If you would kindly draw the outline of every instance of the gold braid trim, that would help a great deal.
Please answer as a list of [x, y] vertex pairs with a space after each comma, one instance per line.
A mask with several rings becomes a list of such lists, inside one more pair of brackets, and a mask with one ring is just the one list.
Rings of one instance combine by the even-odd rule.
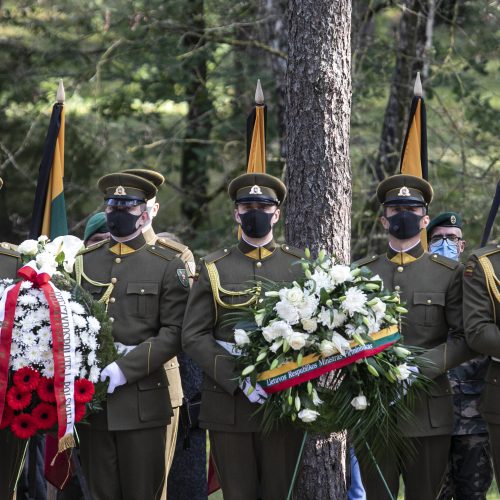
[[491, 299], [494, 319], [496, 323], [496, 313], [495, 300], [500, 304], [500, 291], [499, 289], [500, 281], [495, 274], [495, 272], [490, 260], [485, 255], [478, 258], [483, 269], [485, 276], [488, 291]]
[[79, 285], [81, 285], [82, 277], [89, 283], [95, 286], [100, 287], [107, 287], [104, 293], [98, 301], [105, 304], [107, 311], [108, 302], [114, 288], [114, 283], [102, 283], [93, 280], [84, 273], [83, 266], [83, 255], [77, 255], [75, 262], [75, 270], [76, 280]]
[[[206, 265], [214, 299], [217, 304], [224, 308], [231, 309], [236, 309], [248, 306], [256, 302], [260, 295], [262, 289], [260, 284], [253, 288], [242, 291], [233, 291], [227, 290], [221, 287], [219, 275], [218, 271], [214, 262], [206, 263]], [[241, 297], [251, 295], [250, 299], [241, 303], [233, 304], [223, 302], [220, 296], [221, 292], [226, 295], [234, 297]]]

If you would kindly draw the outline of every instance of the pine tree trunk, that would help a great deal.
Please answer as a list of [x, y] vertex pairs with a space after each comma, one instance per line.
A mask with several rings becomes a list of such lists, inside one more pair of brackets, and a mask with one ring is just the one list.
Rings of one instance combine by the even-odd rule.
[[[286, 102], [287, 162], [286, 181], [289, 189], [285, 226], [287, 242], [298, 247], [308, 247], [315, 253], [321, 248], [335, 253], [342, 262], [349, 262], [350, 244], [351, 179], [349, 155], [349, 128], [351, 105], [351, 67], [350, 28], [351, 0], [290, 0], [288, 7], [288, 37], [289, 35]], [[343, 499], [346, 495], [346, 447], [344, 434], [333, 434], [325, 437], [311, 436], [306, 444], [301, 470], [296, 488], [296, 498], [303, 500]]]

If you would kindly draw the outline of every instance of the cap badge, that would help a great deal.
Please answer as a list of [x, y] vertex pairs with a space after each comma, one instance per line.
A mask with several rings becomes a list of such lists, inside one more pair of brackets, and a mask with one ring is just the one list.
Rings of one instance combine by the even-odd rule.
[[262, 195], [262, 193], [261, 189], [258, 185], [254, 185], [251, 189], [249, 193], [250, 194], [257, 194]]
[[127, 194], [125, 188], [122, 186], [117, 186], [115, 191], [114, 194], [115, 195], [117, 195], [122, 196]]
[[450, 218], [450, 220], [451, 224], [455, 224], [456, 222], [456, 218], [453, 214]]
[[399, 190], [398, 195], [399, 196], [407, 197], [411, 196], [411, 194], [409, 190], [406, 186], [404, 186]]

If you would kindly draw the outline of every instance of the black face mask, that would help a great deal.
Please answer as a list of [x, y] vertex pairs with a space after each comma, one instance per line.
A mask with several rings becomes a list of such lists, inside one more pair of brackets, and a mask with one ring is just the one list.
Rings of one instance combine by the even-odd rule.
[[261, 238], [267, 235], [271, 230], [271, 220], [274, 214], [275, 213], [268, 213], [257, 209], [253, 209], [244, 213], [238, 212], [241, 220], [241, 227], [244, 234], [252, 238]]
[[137, 228], [136, 227], [136, 223], [142, 214], [136, 215], [130, 213], [124, 210], [116, 210], [106, 214], [107, 222], [108, 227], [111, 235], [118, 237], [125, 237], [135, 232]]
[[390, 222], [389, 233], [397, 239], [403, 240], [411, 238], [417, 235], [420, 231], [420, 224], [421, 216], [409, 211], [402, 211], [386, 219]]

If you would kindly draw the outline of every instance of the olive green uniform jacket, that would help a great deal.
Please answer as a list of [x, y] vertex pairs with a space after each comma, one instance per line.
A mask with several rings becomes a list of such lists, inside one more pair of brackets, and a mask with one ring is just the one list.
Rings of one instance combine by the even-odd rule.
[[183, 327], [182, 341], [185, 352], [203, 369], [205, 376], [202, 391], [202, 401], [199, 419], [201, 428], [217, 431], [238, 432], [260, 432], [260, 416], [252, 416], [259, 405], [250, 403], [246, 396], [240, 391], [234, 364], [234, 357], [218, 344], [216, 340], [234, 343], [234, 325], [224, 324], [228, 314], [233, 312], [243, 304], [253, 303], [259, 296], [249, 291], [255, 281], [266, 279], [278, 282], [291, 282], [301, 276], [303, 272], [299, 262], [304, 252], [285, 245], [278, 246], [273, 241], [263, 247], [256, 248], [241, 240], [237, 245], [213, 253], [201, 260], [199, 267], [199, 273], [193, 285], [186, 310]]
[[103, 425], [107, 430], [117, 431], [167, 426], [172, 414], [167, 378], [162, 365], [181, 351], [181, 328], [189, 287], [184, 264], [177, 256], [177, 252], [161, 244], [148, 245], [142, 234], [132, 240], [121, 244], [111, 239], [82, 251], [83, 271], [81, 283], [97, 299], [108, 295], [108, 313], [113, 324], [113, 336], [116, 342], [135, 348], [116, 361], [128, 382], [108, 395], [106, 407], [107, 420], [96, 418], [91, 423], [97, 427]]
[[446, 371], [475, 356], [465, 343], [462, 315], [462, 265], [455, 261], [436, 254], [428, 254], [419, 244], [407, 252], [395, 252], [390, 247], [386, 254], [366, 258], [354, 263], [357, 267], [366, 266], [375, 274], [379, 274], [387, 290], [398, 291], [408, 311], [402, 322], [402, 333], [405, 344], [426, 349], [425, 357], [433, 364], [424, 370], [424, 374], [435, 380], [428, 395], [420, 395], [414, 407], [414, 422], [402, 422], [401, 426], [406, 436], [415, 437], [452, 434], [453, 417], [452, 394]]
[[500, 247], [489, 246], [473, 252], [467, 262], [464, 274], [464, 321], [467, 340], [471, 348], [492, 358], [486, 377], [486, 383], [480, 406], [480, 410], [487, 423], [500, 425]]

